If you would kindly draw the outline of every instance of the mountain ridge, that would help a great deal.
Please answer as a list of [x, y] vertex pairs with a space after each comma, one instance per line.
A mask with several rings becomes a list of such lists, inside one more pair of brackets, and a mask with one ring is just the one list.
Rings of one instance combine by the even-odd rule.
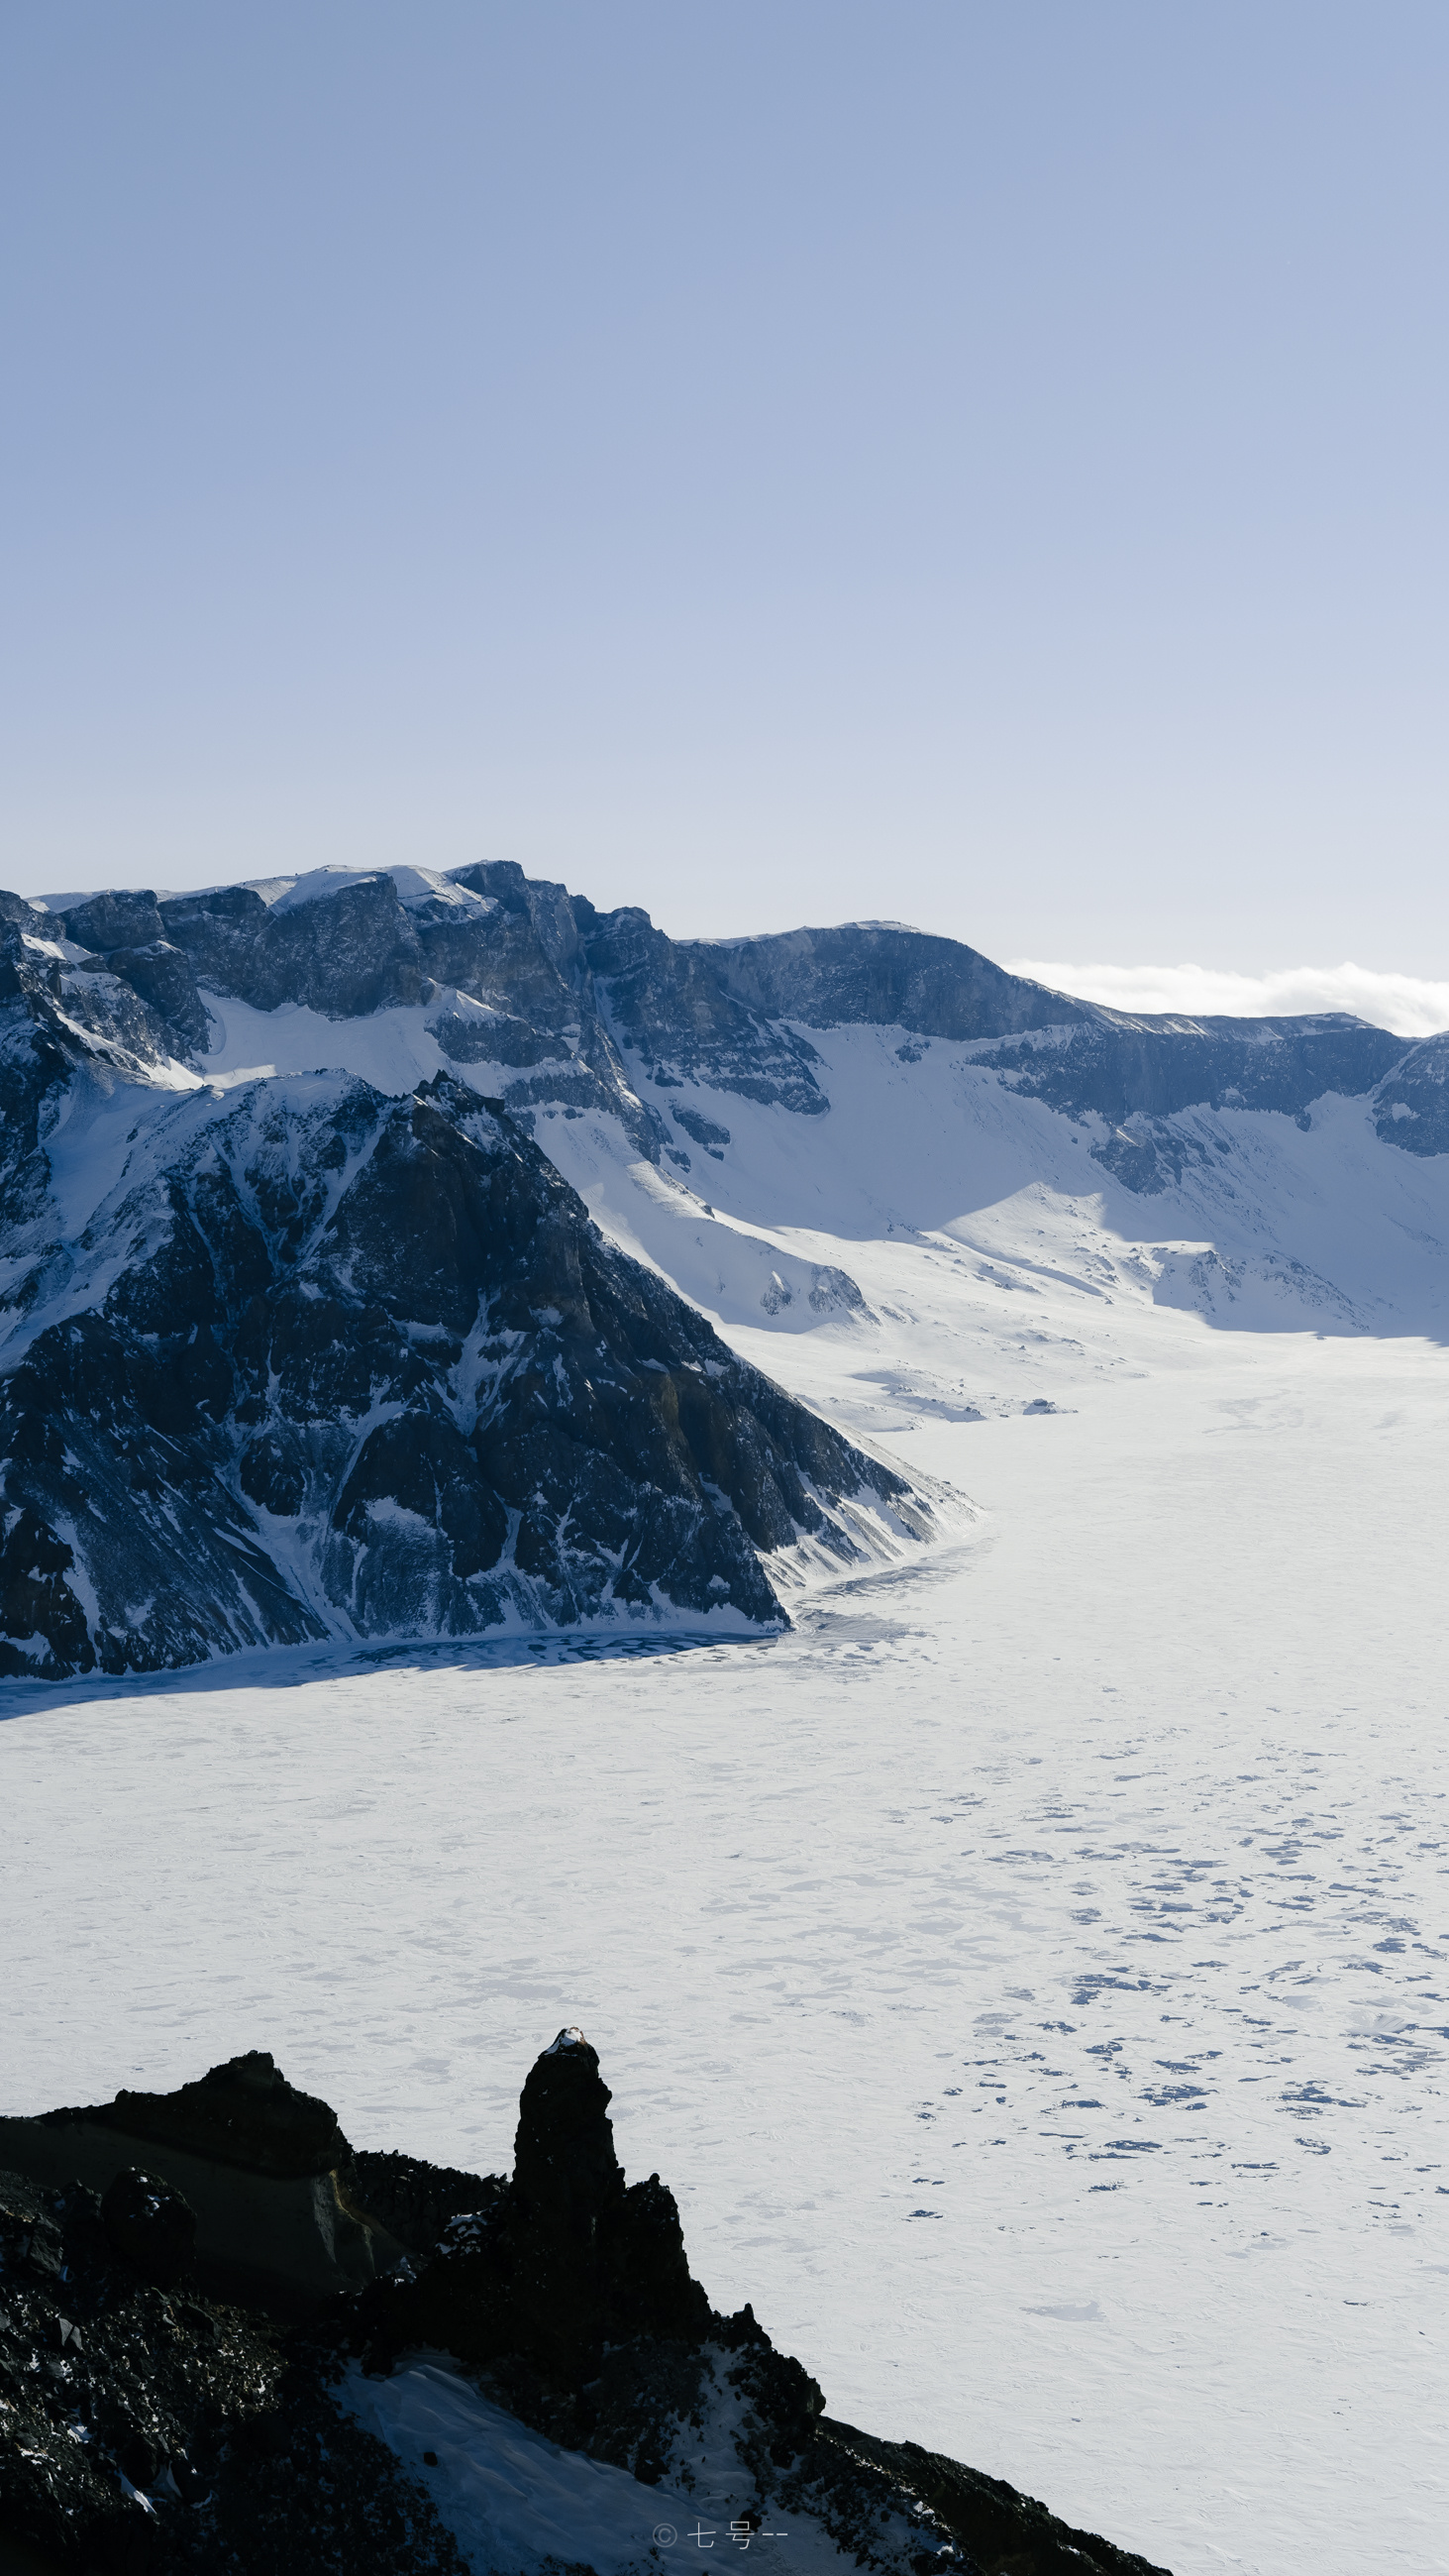
[[[706, 941], [672, 940], [637, 906], [601, 912], [585, 897], [499, 860], [446, 871], [326, 869], [166, 897], [124, 889], [97, 895], [59, 915], [11, 895], [0, 899], [10, 954], [0, 964], [5, 991], [65, 976], [73, 1007], [88, 979], [84, 1024], [124, 1045], [128, 1028], [195, 1061], [212, 993], [268, 1012], [292, 1003], [344, 1018], [398, 1005], [434, 1008], [433, 1030], [450, 1061], [509, 1065], [508, 1106], [527, 1110], [543, 1099], [610, 1110], [652, 1161], [674, 1141], [632, 1084], [624, 1055], [634, 1053], [664, 1086], [686, 1080], [815, 1115], [826, 1107], [806, 1030], [848, 1024], [900, 1026], [904, 1034], [1001, 1045], [997, 1069], [1070, 1113], [1161, 1116], [1198, 1103], [1284, 1107], [1296, 1114], [1327, 1088], [1359, 1096], [1408, 1066], [1393, 1143], [1417, 1149], [1406, 1131], [1443, 1087], [1430, 1070], [1447, 1040], [1404, 1041], [1346, 1013], [1248, 1019], [1122, 1013], [1017, 977], [962, 943], [899, 925], [866, 923]], [[1050, 1031], [1050, 1076], [1037, 1054]]]
[[[1080, 1173], [1149, 1201], [1209, 1173], [1219, 1194], [1259, 1112], [1310, 1128], [1328, 1096], [1365, 1103], [1375, 1145], [1430, 1159], [1449, 1150], [1449, 1037], [1409, 1043], [1344, 1014], [1247, 1021], [1117, 1013], [1015, 977], [968, 947], [896, 925], [856, 924], [733, 941], [674, 942], [634, 906], [608, 911], [502, 861], [449, 871], [331, 869], [178, 895], [113, 889], [53, 911], [0, 894], [0, 1414], [6, 1528], [0, 1546], [0, 1669], [21, 1677], [156, 1668], [272, 1642], [691, 1621], [715, 1633], [760, 1634], [783, 1623], [786, 1569], [887, 1562], [941, 1525], [929, 1496], [740, 1357], [706, 1319], [737, 1273], [749, 1314], [849, 1335], [880, 1324], [851, 1272], [823, 1250], [800, 1253], [739, 1210], [725, 1222], [690, 1175], [739, 1164], [732, 1101], [804, 1138], [840, 1108], [839, 1038], [869, 1032], [885, 1076], [941, 1046], [965, 1079], [1047, 1114]], [[601, 1152], [650, 1178], [670, 1236], [601, 1230], [586, 1195]], [[1166, 1248], [1161, 1299], [1232, 1303], [1242, 1268]], [[1331, 1315], [1358, 1310], [1295, 1256], [1268, 1273]]]

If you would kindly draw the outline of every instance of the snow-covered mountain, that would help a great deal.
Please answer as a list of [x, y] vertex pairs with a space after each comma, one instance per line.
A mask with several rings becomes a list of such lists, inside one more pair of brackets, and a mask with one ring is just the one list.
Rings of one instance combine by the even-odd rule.
[[635, 909], [608, 913], [500, 862], [453, 872], [330, 870], [176, 897], [114, 892], [60, 909], [1, 896], [0, 1189], [5, 1536], [0, 1568], [0, 1672], [44, 1674], [166, 1666], [266, 1643], [622, 1620], [758, 1633], [811, 1566], [914, 1548], [932, 1527], [932, 1503], [870, 1450], [912, 1406], [956, 1413], [1052, 1406], [1080, 1366], [1104, 1366], [1101, 1326], [1124, 1297], [1182, 1319], [1341, 1331], [1437, 1329], [1449, 1227], [1449, 1038], [1410, 1044], [1348, 1017], [1248, 1021], [1129, 1017], [1048, 992], [955, 943], [880, 923], [729, 942], [672, 942]]

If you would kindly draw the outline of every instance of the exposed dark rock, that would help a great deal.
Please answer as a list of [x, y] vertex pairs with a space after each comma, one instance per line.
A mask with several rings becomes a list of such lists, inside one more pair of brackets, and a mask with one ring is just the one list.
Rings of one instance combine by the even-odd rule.
[[427, 972], [418, 939], [389, 875], [378, 873], [332, 889], [323, 881], [316, 899], [269, 907], [246, 888], [172, 898], [162, 908], [156, 930], [188, 954], [198, 981], [224, 993], [236, 993], [263, 1011], [294, 1001], [336, 1017], [367, 1013], [389, 1004], [418, 1002]]
[[[856, 923], [710, 943], [703, 952], [732, 992], [767, 1020], [799, 1021], [819, 1029], [851, 1024], [898, 1026], [926, 1035], [962, 1040], [1089, 1022], [1098, 1016], [1094, 1007], [1013, 975], [961, 943], [890, 923]], [[697, 943], [690, 947], [691, 960], [701, 953]]]
[[1103, 2576], [1165, 2576], [1146, 2560], [1096, 2535], [1066, 2524], [1044, 2507], [1003, 2481], [993, 2479], [913, 2443], [886, 2443], [826, 2416], [819, 2427], [820, 2439], [846, 2456], [883, 2471], [924, 2501], [987, 2576], [1084, 2576], [1087, 2568], [1103, 2571]]
[[1155, 1195], [1180, 1182], [1187, 1167], [1210, 1159], [1201, 1139], [1184, 1134], [1183, 1130], [1168, 1119], [1150, 1120], [1138, 1117], [1131, 1128], [1114, 1127], [1106, 1138], [1090, 1147], [1092, 1158], [1138, 1195]]
[[76, 2184], [49, 2192], [0, 2170], [0, 2566], [107, 2576], [380, 2576], [469, 2576], [463, 2557], [423, 2491], [403, 2475], [394, 2456], [335, 2404], [321, 2379], [268, 2317], [189, 2292], [167, 2294], [114, 2252], [94, 2194]]
[[429, 1025], [429, 1032], [455, 1064], [481, 1063], [527, 1068], [560, 1057], [558, 1040], [551, 1032], [538, 1030], [521, 1018], [502, 1012], [466, 1015], [456, 1009], [441, 1013]]
[[730, 1616], [738, 1629], [784, 1624], [761, 1557], [809, 1532], [849, 1562], [856, 1545], [833, 1505], [859, 1492], [911, 1523], [907, 1489], [741, 1361], [665, 1283], [607, 1246], [574, 1193], [503, 1112], [446, 1078], [402, 1103], [335, 1075], [291, 1086], [184, 1096], [159, 1113], [141, 1180], [119, 1190], [64, 1259], [62, 1321], [42, 1324], [48, 1246], [37, 1248], [34, 1339], [0, 1386], [0, 1451], [9, 1524], [0, 1554], [0, 1671], [51, 1674], [176, 1666], [215, 1652], [339, 1633], [476, 1635], [510, 1617], [538, 1623]]
[[242, 1454], [238, 1470], [240, 1486], [246, 1497], [276, 1518], [291, 1519], [299, 1513], [306, 1493], [307, 1480], [303, 1467], [288, 1455], [284, 1442], [276, 1432], [269, 1432], [250, 1442]]
[[[335, 2308], [311, 2330], [313, 2351], [363, 2355], [366, 2369], [386, 2374], [411, 2346], [441, 2347], [471, 2369], [484, 2393], [552, 2440], [678, 2493], [731, 2491], [756, 2528], [782, 2515], [811, 2517], [859, 2568], [924, 2576], [1081, 2576], [1164, 2576], [1142, 2559], [1063, 2523], [1009, 2486], [909, 2444], [882, 2444], [826, 2417], [820, 2387], [796, 2359], [778, 2352], [748, 2306], [732, 2318], [716, 2314], [689, 2273], [675, 2203], [656, 2178], [629, 2188], [617, 2162], [598, 2057], [579, 2032], [568, 2030], [541, 2055], [523, 2087], [512, 2181], [489, 2180], [484, 2207], [454, 2220], [416, 2279], [394, 2278]], [[480, 2178], [458, 2177], [464, 2191], [480, 2190]]]
[[[1407, 1107], [1394, 1114], [1392, 1102], [1409, 1098], [1399, 1079], [1409, 1063], [1402, 1040], [1343, 1015], [1269, 1021], [1146, 1019], [1096, 1009], [1079, 1023], [1013, 1036], [976, 1053], [974, 1061], [1014, 1090], [1078, 1121], [1095, 1117], [1108, 1121], [1108, 1132], [1090, 1147], [1094, 1159], [1133, 1192], [1150, 1197], [1179, 1184], [1188, 1169], [1231, 1147], [1221, 1134], [1206, 1142], [1189, 1114], [1197, 1109], [1290, 1113], [1301, 1128], [1311, 1127], [1310, 1103], [1333, 1091], [1352, 1096], [1376, 1091], [1379, 1134], [1401, 1144], [1413, 1132]], [[1423, 1150], [1437, 1151], [1432, 1111], [1425, 1121]], [[1411, 1076], [1429, 1094], [1433, 1077]]]
[[433, 2165], [399, 2151], [357, 2151], [339, 2167], [339, 2179], [352, 2203], [382, 2225], [414, 2258], [432, 2255], [454, 2218], [485, 2213], [508, 2188], [502, 2176], [484, 2176]]
[[[777, 2351], [749, 2307], [721, 2317], [690, 2276], [674, 2201], [657, 2179], [629, 2187], [618, 2165], [598, 2058], [578, 2031], [565, 2031], [539, 2059], [523, 2088], [512, 2179], [455, 2173], [395, 2154], [346, 2157], [348, 2189], [369, 2191], [419, 2264], [334, 2301], [286, 2333], [269, 2316], [190, 2290], [170, 2293], [137, 2279], [158, 2222], [134, 2174], [113, 2183], [104, 2205], [78, 2180], [48, 2191], [0, 2170], [0, 2530], [56, 2567], [261, 2576], [261, 2571], [467, 2575], [430, 2502], [329, 2394], [356, 2357], [375, 2375], [420, 2342], [447, 2352], [490, 2400], [556, 2442], [755, 2530], [805, 2519], [870, 2576], [1164, 2576], [1099, 2536], [1067, 2526], [1010, 2486], [912, 2444], [887, 2444], [827, 2417], [820, 2387], [796, 2359]], [[292, 2169], [343, 2143], [329, 2107], [289, 2088], [255, 2053], [170, 2096], [123, 2095], [110, 2107], [195, 2142], [230, 2134], [221, 2105], [234, 2101], [247, 2156]], [[240, 2204], [252, 2185], [241, 2161], [217, 2168]], [[58, 2113], [30, 2126], [73, 2139], [76, 2114]], [[641, 2561], [657, 2507], [641, 2501]]]
[[173, 2288], [191, 2266], [195, 2252], [197, 2228], [195, 2213], [184, 2197], [159, 2178], [131, 2165], [118, 2172], [101, 2200], [101, 2217], [111, 2249], [143, 2278], [162, 2290]]
[[[1139, 1195], [1162, 1193], [1232, 1141], [1203, 1131], [1198, 1109], [1284, 1112], [1303, 1122], [1324, 1092], [1371, 1093], [1380, 1136], [1414, 1153], [1449, 1151], [1445, 1039], [1416, 1048], [1342, 1016], [1253, 1022], [1132, 1017], [1049, 993], [956, 943], [877, 923], [731, 942], [673, 942], [634, 907], [607, 913], [506, 863], [484, 863], [443, 878], [379, 871], [177, 897], [112, 890], [54, 917], [9, 896], [0, 905], [0, 1221], [8, 1263], [6, 1372], [0, 1379], [0, 1676], [170, 1668], [219, 1653], [334, 1636], [478, 1636], [501, 1624], [704, 1620], [756, 1630], [784, 1622], [768, 1559], [805, 1535], [850, 1561], [854, 1495], [922, 1530], [902, 1486], [744, 1366], [657, 1278], [610, 1251], [530, 1138], [560, 1115], [617, 1119], [641, 1153], [689, 1167], [655, 1104], [691, 1084], [813, 1117], [829, 1109], [822, 1063], [805, 1030], [854, 1022], [907, 1031], [905, 1055], [956, 1040], [986, 1074], [1076, 1120], [1091, 1120], [1094, 1160]], [[502, 1103], [447, 1075], [401, 1102], [334, 1074], [303, 1075], [224, 1096], [184, 1084], [207, 1039], [206, 992], [342, 1017], [415, 1007], [455, 1063], [492, 1064]], [[137, 1096], [131, 1132], [112, 1118], [100, 1202], [73, 1237], [59, 1213], [47, 1139], [81, 1134], [121, 1084]], [[681, 1097], [669, 1126], [720, 1158], [731, 1128]], [[812, 1310], [866, 1311], [847, 1273], [817, 1269]], [[794, 1302], [784, 1281], [764, 1292], [766, 1312]]]
[[76, 946], [98, 953], [143, 948], [164, 939], [163, 921], [153, 891], [111, 890], [95, 895], [67, 912], [63, 919], [46, 916]]
[[29, 1002], [42, 1006], [59, 995], [61, 987], [61, 961], [50, 952], [52, 941], [42, 942], [22, 926], [8, 920], [0, 941], [0, 1003]]
[[45, 935], [47, 923], [52, 919], [44, 909], [9, 891], [0, 891], [0, 920], [17, 924], [37, 935]]
[[708, 2299], [689, 2274], [676, 2205], [657, 2175], [627, 2189], [618, 2163], [596, 2054], [579, 2033], [565, 2030], [537, 2062], [522, 2092], [512, 2183], [481, 2211], [455, 2219], [417, 2285], [381, 2296], [388, 2342], [440, 2345], [470, 2362], [488, 2364], [515, 2355], [557, 2390], [573, 2389], [595, 2376], [606, 2343], [643, 2336], [698, 2338], [709, 2320]]
[[57, 2110], [34, 2118], [0, 2117], [0, 2164], [50, 2188], [76, 2181], [101, 2194], [108, 2246], [164, 2287], [192, 2264], [203, 2287], [292, 2317], [396, 2267], [403, 2249], [350, 2195], [345, 2181], [352, 2153], [329, 2106], [292, 2088], [266, 2053], [252, 2052], [167, 2095], [122, 2092], [108, 2105]]
[[720, 1158], [716, 1149], [727, 1147], [731, 1140], [729, 1129], [710, 1120], [688, 1107], [675, 1107], [671, 1113], [676, 1122], [697, 1142]]
[[1410, 1048], [1380, 1086], [1375, 1097], [1375, 1128], [1381, 1140], [1414, 1154], [1426, 1156], [1449, 1152], [1449, 1034], [1427, 1039]]
[[112, 2103], [91, 2111], [50, 2114], [51, 2121], [85, 2117], [131, 2138], [180, 2148], [256, 2173], [285, 2178], [320, 2175], [333, 2171], [350, 2151], [330, 2105], [291, 2086], [267, 2052], [251, 2052], [211, 2069], [205, 2076], [166, 2095], [121, 2090]]
[[124, 1074], [135, 1068], [156, 1066], [185, 1052], [181, 1037], [121, 973], [113, 971], [108, 961], [89, 962], [62, 974], [52, 1023], [82, 1030], [93, 1041], [99, 1041], [102, 1059]]
[[527, 881], [512, 863], [493, 863], [457, 870], [438, 896], [403, 903], [386, 873], [339, 884], [322, 871], [271, 907], [252, 888], [236, 887], [172, 899], [163, 907], [165, 936], [186, 952], [198, 983], [266, 1011], [296, 1001], [337, 1019], [396, 1004], [440, 1002], [431, 1030], [455, 1063], [556, 1067], [537, 1095], [522, 1091], [510, 1105], [525, 1110], [533, 1096], [563, 1100], [571, 1082], [578, 1099], [618, 1117], [643, 1153], [657, 1161], [663, 1136], [657, 1114], [638, 1101], [598, 1010], [570, 899], [563, 887]]
[[180, 1041], [177, 1052], [184, 1057], [204, 1052], [208, 1041], [208, 1014], [200, 999], [194, 972], [185, 952], [160, 938], [145, 947], [117, 948], [104, 959], [106, 970], [130, 986]]
[[1003, 1074], [1012, 1088], [1075, 1116], [1092, 1110], [1115, 1123], [1138, 1113], [1162, 1119], [1194, 1106], [1296, 1113], [1327, 1093], [1366, 1094], [1405, 1053], [1405, 1041], [1345, 1015], [1275, 1020], [1144, 1018], [1094, 1010], [1091, 1019], [1059, 1035], [1020, 1038], [976, 1059]]
[[452, 1421], [425, 1416], [402, 1416], [369, 1435], [333, 1509], [332, 1526], [365, 1548], [373, 1543], [374, 1514], [403, 1511], [440, 1533], [450, 1552], [453, 1579], [464, 1582], [497, 1566], [508, 1540], [509, 1515], [505, 1504], [479, 1477], [477, 1457]]
[[647, 913], [632, 906], [602, 915], [580, 897], [573, 904], [583, 938], [583, 952], [616, 1033], [652, 1067], [655, 1081], [667, 1087], [682, 1075], [766, 1104], [777, 1103], [804, 1115], [822, 1114], [830, 1105], [813, 1072], [816, 1057], [807, 1040], [761, 1015], [730, 983], [731, 950], [700, 943], [676, 943], [654, 928]]
[[[889, 923], [860, 923], [720, 942], [674, 942], [634, 906], [603, 913], [561, 885], [527, 879], [513, 863], [479, 863], [404, 898], [388, 871], [352, 877], [320, 870], [272, 903], [241, 885], [156, 903], [151, 894], [106, 893], [56, 919], [6, 895], [0, 913], [20, 936], [68, 936], [94, 952], [93, 969], [131, 985], [152, 1016], [126, 1032], [116, 1005], [109, 1032], [92, 1000], [96, 1034], [154, 1053], [160, 1032], [181, 1055], [206, 1043], [200, 984], [268, 1011], [290, 1001], [341, 1018], [399, 1003], [438, 1002], [431, 1029], [452, 1060], [532, 1071], [527, 1090], [510, 1085], [510, 1106], [521, 1114], [544, 1102], [608, 1109], [652, 1160], [665, 1148], [658, 1112], [635, 1091], [628, 1056], [664, 1091], [688, 1081], [814, 1116], [830, 1106], [805, 1029], [867, 1024], [911, 1031], [902, 1053], [913, 1062], [930, 1038], [1003, 1042], [983, 1063], [1068, 1115], [1167, 1117], [1196, 1104], [1282, 1109], [1296, 1116], [1325, 1091], [1368, 1092], [1406, 1053], [1403, 1042], [1343, 1015], [1262, 1021], [1116, 1013], [1014, 976], [962, 944]], [[0, 984], [17, 973], [0, 959]]]
[[809, 1302], [813, 1310], [819, 1313], [840, 1309], [855, 1313], [868, 1313], [866, 1302], [857, 1283], [848, 1273], [836, 1266], [823, 1264], [813, 1266]]

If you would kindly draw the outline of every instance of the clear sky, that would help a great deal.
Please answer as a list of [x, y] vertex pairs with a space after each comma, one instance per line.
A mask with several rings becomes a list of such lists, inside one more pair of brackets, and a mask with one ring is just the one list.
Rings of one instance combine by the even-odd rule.
[[1307, 958], [1449, 977], [1448, 10], [1412, 0], [586, 0], [9, 0], [0, 15], [0, 510], [0, 882], [30, 892], [122, 882], [179, 885], [326, 863], [509, 857], [688, 933], [866, 916], [904, 917], [1010, 957], [1201, 961], [1253, 975]]

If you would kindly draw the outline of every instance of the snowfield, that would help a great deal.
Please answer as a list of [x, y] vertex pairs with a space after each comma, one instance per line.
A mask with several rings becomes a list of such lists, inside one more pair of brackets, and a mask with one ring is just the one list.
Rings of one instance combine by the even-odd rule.
[[[250, 2046], [335, 2103], [350, 2137], [484, 2170], [508, 2165], [520, 2081], [560, 2024], [579, 2023], [602, 2054], [623, 2162], [677, 2190], [694, 2270], [719, 2307], [746, 2301], [821, 2382], [834, 2415], [955, 2454], [1184, 2576], [1428, 2576], [1444, 2567], [1449, 1827], [1444, 1617], [1449, 1162], [1379, 1145], [1364, 1102], [1316, 1103], [1308, 1128], [1278, 1114], [1188, 1113], [1203, 1150], [1174, 1189], [1137, 1197], [1090, 1160], [1093, 1131], [1010, 1094], [961, 1047], [854, 1029], [814, 1033], [834, 1107], [816, 1119], [677, 1084], [661, 1095], [729, 1132], [681, 1178], [638, 1161], [608, 1118], [541, 1114], [536, 1135], [609, 1231], [703, 1306], [737, 1348], [842, 1427], [964, 1498], [951, 1542], [846, 1582], [801, 1568], [792, 1634], [754, 1644], [509, 1645], [355, 1654], [311, 1648], [149, 1684], [4, 1688], [0, 1751], [7, 2110], [173, 2085]], [[237, 1065], [289, 1068], [280, 1022], [227, 1003]], [[418, 2383], [400, 2445], [453, 2393]], [[376, 1065], [407, 1033], [357, 1022]]]

